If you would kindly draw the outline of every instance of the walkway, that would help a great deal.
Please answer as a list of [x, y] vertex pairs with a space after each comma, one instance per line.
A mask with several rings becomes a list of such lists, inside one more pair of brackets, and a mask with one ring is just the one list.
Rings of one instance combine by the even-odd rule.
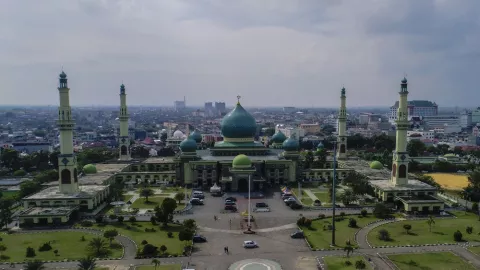
[[[272, 232], [290, 229], [297, 228], [297, 225], [294, 223], [290, 224], [284, 225], [281, 226], [254, 230], [255, 232], [260, 233]], [[199, 226], [198, 228], [200, 231], [211, 232], [223, 233], [236, 234], [243, 234], [244, 230], [229, 230], [212, 228]]]
[[371, 246], [368, 242], [367, 237], [369, 232], [373, 229], [379, 226], [389, 223], [394, 222], [400, 220], [393, 219], [391, 220], [385, 220], [378, 222], [370, 224], [366, 226], [359, 230], [355, 236], [355, 240], [360, 248], [371, 248]]
[[313, 201], [311, 202], [316, 202], [314, 201], [319, 200], [317, 196], [312, 192], [311, 191], [310, 189], [303, 189], [303, 192]]

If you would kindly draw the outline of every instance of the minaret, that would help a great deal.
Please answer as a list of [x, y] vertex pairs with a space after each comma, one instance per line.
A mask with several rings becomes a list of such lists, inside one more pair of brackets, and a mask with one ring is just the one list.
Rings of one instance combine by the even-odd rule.
[[405, 77], [401, 82], [401, 89], [399, 93], [400, 94], [399, 105], [397, 113], [396, 128], [396, 148], [393, 154], [392, 177], [391, 179], [394, 185], [408, 185], [408, 166], [409, 158], [408, 154], [406, 150], [407, 142], [407, 130], [409, 125], [408, 118], [408, 99], [407, 80]]
[[338, 118], [338, 127], [337, 148], [337, 159], [346, 159], [347, 157], [346, 149], [347, 147], [346, 124], [346, 120], [347, 116], [346, 111], [346, 97], [345, 93], [346, 91], [344, 87], [341, 90], [341, 104], [339, 113]]
[[63, 71], [59, 76], [59, 87], [58, 87], [60, 99], [60, 105], [58, 109], [58, 119], [57, 124], [60, 134], [60, 154], [58, 155], [59, 163], [59, 189], [61, 193], [72, 194], [79, 192], [77, 164], [75, 155], [73, 151], [73, 132], [74, 122], [72, 118], [71, 109], [69, 102], [69, 90], [67, 83], [67, 76]]
[[119, 156], [119, 160], [131, 160], [130, 151], [130, 140], [128, 132], [128, 123], [129, 117], [126, 102], [126, 98], [125, 87], [123, 83], [120, 87], [120, 111], [119, 118], [120, 124], [119, 147], [120, 151]]

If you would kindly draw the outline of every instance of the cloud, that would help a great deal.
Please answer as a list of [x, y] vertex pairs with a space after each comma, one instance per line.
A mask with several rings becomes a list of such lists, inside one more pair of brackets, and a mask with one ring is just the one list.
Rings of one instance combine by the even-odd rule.
[[73, 104], [118, 104], [118, 88], [122, 81], [127, 85], [128, 104], [171, 105], [174, 100], [187, 96], [187, 103], [201, 105], [205, 101], [224, 101], [232, 105], [238, 93], [246, 106], [302, 106], [335, 107], [339, 102], [339, 88], [346, 85], [349, 105], [391, 105], [396, 101], [400, 78], [407, 72], [411, 86], [411, 99], [430, 99], [444, 106], [456, 105], [475, 106], [476, 78], [480, 57], [479, 19], [480, 3], [474, 0], [457, 1], [433, 0], [384, 1], [380, 0], [356, 1], [279, 1], [275, 0], [259, 1], [188, 0], [176, 1], [136, 0], [88, 0], [66, 1], [4, 0], [0, 15], [0, 72], [2, 104], [57, 104], [56, 80], [62, 64], [68, 75]]

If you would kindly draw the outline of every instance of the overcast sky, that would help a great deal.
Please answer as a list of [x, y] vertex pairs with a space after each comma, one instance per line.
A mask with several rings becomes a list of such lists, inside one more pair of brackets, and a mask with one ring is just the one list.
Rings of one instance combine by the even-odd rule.
[[119, 87], [123, 80], [127, 88], [127, 102], [132, 105], [170, 105], [186, 96], [187, 104], [199, 105], [207, 101], [226, 101], [228, 106], [234, 104], [239, 93], [245, 106], [296, 106], [335, 107], [339, 102], [340, 89], [344, 85], [347, 90], [347, 104], [353, 106], [391, 106], [397, 100], [400, 81], [406, 72], [409, 81], [410, 99], [428, 99], [436, 102], [441, 106], [480, 106], [480, 0], [231, 0], [0, 0], [0, 104], [58, 104], [57, 78], [62, 68], [68, 74], [72, 105], [115, 105], [119, 103]]

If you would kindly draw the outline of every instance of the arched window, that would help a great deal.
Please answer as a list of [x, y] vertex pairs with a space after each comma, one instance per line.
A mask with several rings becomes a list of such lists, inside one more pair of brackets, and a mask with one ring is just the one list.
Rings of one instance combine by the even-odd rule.
[[396, 175], [396, 164], [393, 164], [392, 169], [392, 176], [395, 177]]
[[127, 155], [127, 147], [124, 145], [122, 145], [121, 148], [121, 155]]
[[406, 178], [407, 170], [406, 165], [403, 164], [399, 166], [399, 178]]
[[69, 170], [67, 169], [63, 169], [61, 172], [61, 183], [64, 184], [71, 184], [71, 174]]
[[340, 153], [345, 153], [346, 151], [346, 149], [345, 144], [341, 144], [340, 149]]

